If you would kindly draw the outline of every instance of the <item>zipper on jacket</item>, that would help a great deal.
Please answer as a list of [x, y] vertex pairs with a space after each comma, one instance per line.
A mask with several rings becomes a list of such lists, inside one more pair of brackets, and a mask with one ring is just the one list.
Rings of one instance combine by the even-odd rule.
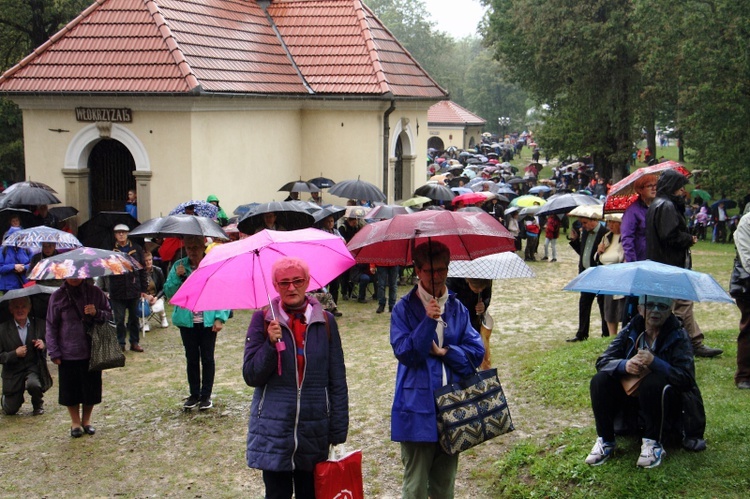
[[331, 412], [330, 402], [328, 390], [328, 386], [324, 388], [326, 403], [326, 416], [330, 418]]
[[261, 398], [259, 402], [258, 411], [258, 416], [260, 419], [261, 415], [263, 406], [266, 393], [267, 386], [268, 385], [264, 386], [263, 391]]
[[[295, 358], [295, 381], [297, 385], [296, 413], [293, 433], [294, 443], [294, 448], [291, 456], [292, 464], [292, 470], [296, 469], [294, 461], [294, 457], [298, 448], [299, 441], [298, 440], [298, 434], [299, 418], [301, 406], [301, 392], [302, 384], [304, 381], [307, 368], [308, 365], [306, 351], [307, 345], [307, 341], [305, 341], [305, 345], [303, 349], [303, 357], [305, 361], [305, 366], [302, 375], [302, 383], [299, 379], [299, 367], [296, 361], [296, 353], [297, 351], [296, 342], [293, 332], [291, 335], [294, 346]], [[305, 338], [309, 332], [310, 323], [308, 324], [305, 333]]]

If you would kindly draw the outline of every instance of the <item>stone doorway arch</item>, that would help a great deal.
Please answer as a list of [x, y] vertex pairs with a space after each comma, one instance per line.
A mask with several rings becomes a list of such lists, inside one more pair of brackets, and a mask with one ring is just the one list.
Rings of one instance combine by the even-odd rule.
[[435, 136], [428, 138], [428, 149], [432, 148], [440, 152], [444, 151], [444, 149], [445, 149], [443, 140], [439, 137]]
[[416, 156], [414, 152], [414, 143], [413, 134], [407, 118], [402, 118], [396, 123], [392, 140], [389, 146], [389, 172], [388, 192], [386, 192], [389, 204], [411, 197], [411, 193], [415, 190], [415, 164]]
[[[152, 174], [149, 157], [144, 145], [131, 130], [120, 124], [105, 122], [88, 125], [83, 128], [72, 138], [65, 155], [65, 164], [62, 172], [66, 182], [65, 192], [67, 203], [79, 209], [78, 221], [83, 222], [90, 218], [94, 206], [91, 201], [90, 184], [91, 172], [89, 162], [92, 153], [99, 143], [106, 140], [114, 140], [123, 146], [132, 157], [133, 167], [131, 171], [138, 194], [138, 216], [140, 220], [146, 220], [151, 218], [150, 182]], [[127, 196], [127, 188], [122, 195]]]

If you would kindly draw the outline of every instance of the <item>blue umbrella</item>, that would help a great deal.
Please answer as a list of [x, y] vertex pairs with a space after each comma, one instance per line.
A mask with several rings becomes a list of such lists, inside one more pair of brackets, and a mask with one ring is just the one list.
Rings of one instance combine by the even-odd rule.
[[217, 206], [202, 200], [192, 200], [180, 204], [171, 211], [169, 215], [185, 214], [186, 207], [193, 206], [196, 215], [212, 219], [216, 217], [219, 209]]
[[533, 188], [529, 189], [528, 193], [533, 194], [546, 193], [552, 190], [551, 189], [551, 188], [545, 185], [538, 185], [540, 186], [531, 187]]
[[569, 291], [585, 292], [608, 295], [657, 296], [701, 302], [705, 301], [734, 303], [732, 299], [713, 277], [707, 274], [647, 260], [643, 261], [598, 266], [587, 269], [568, 283], [563, 289]]

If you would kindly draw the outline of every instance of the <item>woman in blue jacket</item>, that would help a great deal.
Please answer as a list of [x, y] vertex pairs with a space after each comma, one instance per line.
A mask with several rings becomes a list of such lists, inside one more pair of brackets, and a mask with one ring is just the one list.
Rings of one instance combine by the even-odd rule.
[[274, 263], [272, 270], [273, 285], [280, 296], [272, 300], [271, 307], [255, 312], [247, 332], [242, 376], [248, 385], [255, 387], [250, 414], [246, 454], [248, 466], [262, 470], [267, 498], [291, 499], [293, 493], [297, 499], [314, 498], [313, 472], [316, 463], [327, 460], [329, 446], [346, 442], [348, 430], [348, 389], [341, 341], [334, 317], [323, 309], [319, 302], [305, 293], [310, 281], [308, 264], [299, 258], [282, 258]]

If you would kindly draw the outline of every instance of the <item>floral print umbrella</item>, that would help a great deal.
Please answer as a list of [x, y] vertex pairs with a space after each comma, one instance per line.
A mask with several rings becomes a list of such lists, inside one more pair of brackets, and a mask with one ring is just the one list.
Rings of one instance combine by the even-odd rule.
[[219, 209], [217, 206], [202, 200], [193, 200], [182, 203], [173, 209], [169, 214], [170, 215], [185, 214], [186, 207], [193, 205], [196, 215], [212, 219], [216, 217]]
[[32, 280], [65, 279], [67, 278], [82, 279], [114, 275], [119, 275], [139, 270], [143, 268], [138, 262], [126, 254], [119, 252], [86, 247], [81, 247], [62, 254], [53, 256], [42, 260], [33, 268], [28, 277]]

